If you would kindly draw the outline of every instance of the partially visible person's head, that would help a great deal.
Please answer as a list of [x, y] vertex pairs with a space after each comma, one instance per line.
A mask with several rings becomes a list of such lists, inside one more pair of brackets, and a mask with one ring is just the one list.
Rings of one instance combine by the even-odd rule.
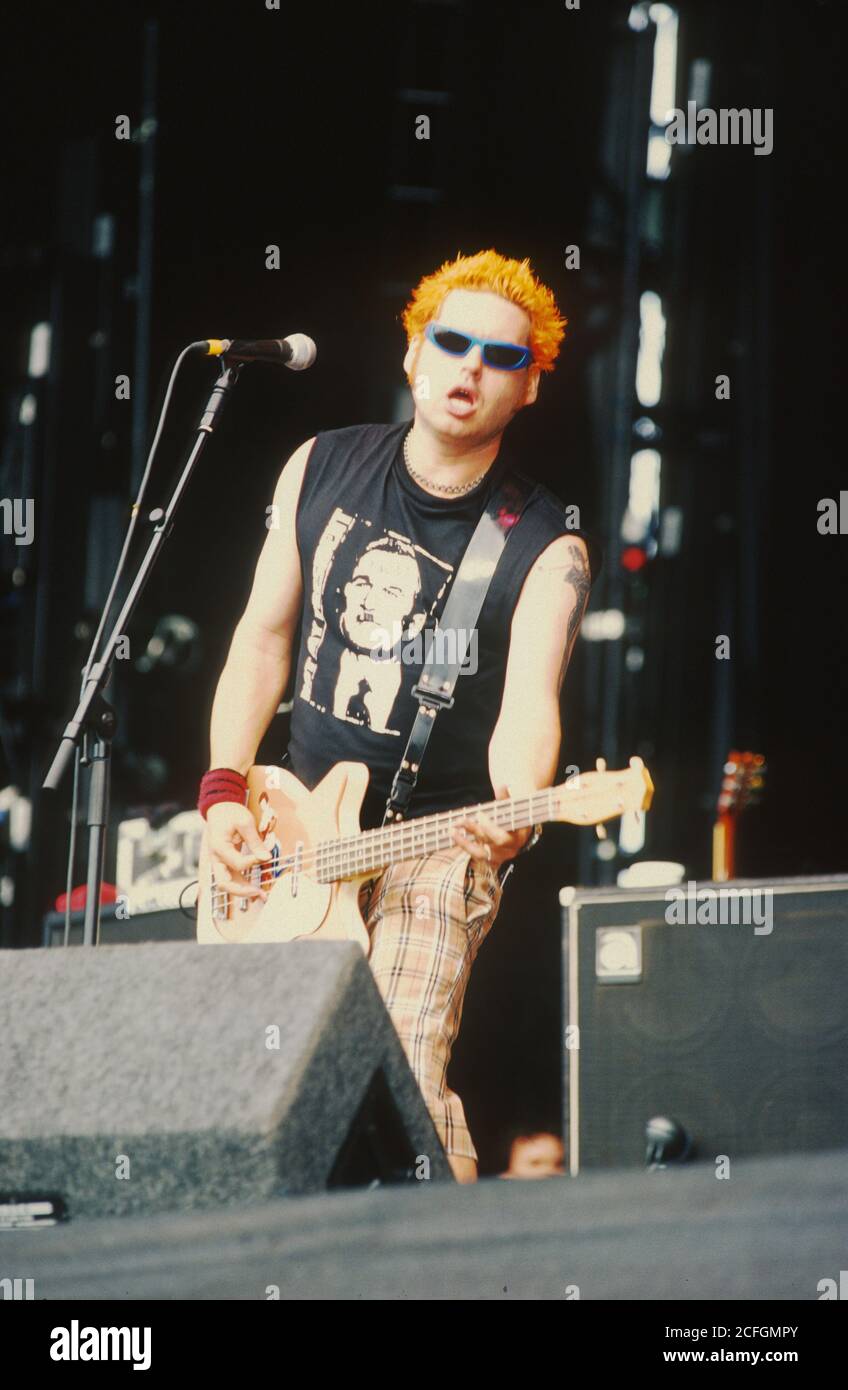
[[564, 1146], [561, 1138], [556, 1134], [546, 1131], [518, 1135], [512, 1140], [506, 1176], [518, 1179], [538, 1179], [564, 1175]]
[[[552, 292], [536, 278], [528, 261], [511, 260], [490, 249], [443, 264], [436, 272], [421, 279], [402, 317], [408, 343], [403, 365], [415, 399], [416, 413], [435, 434], [471, 449], [499, 436], [518, 410], [535, 402], [541, 372], [552, 372], [567, 321], [560, 316]], [[528, 362], [513, 371], [484, 361], [482, 348], [475, 343], [463, 356], [445, 350], [427, 336], [428, 326], [436, 325], [468, 336], [530, 349]], [[470, 393], [470, 399], [460, 399], [463, 389]]]

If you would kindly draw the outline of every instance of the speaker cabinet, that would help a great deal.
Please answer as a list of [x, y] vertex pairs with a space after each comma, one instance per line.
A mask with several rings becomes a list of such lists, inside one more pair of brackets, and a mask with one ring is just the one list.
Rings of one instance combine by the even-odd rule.
[[[144, 942], [182, 940], [196, 942], [197, 928], [193, 913], [174, 908], [138, 913], [126, 918], [117, 917], [117, 907], [113, 904], [102, 904], [100, 918], [100, 945], [138, 944]], [[42, 946], [64, 946], [65, 916], [63, 912], [52, 911], [42, 919]], [[73, 910], [70, 915], [69, 946], [83, 945], [84, 910]]]
[[564, 1125], [569, 1169], [641, 1166], [646, 1162], [646, 1123], [656, 1116], [676, 1120], [688, 1137], [691, 1157], [707, 1160], [848, 1146], [848, 875], [825, 877], [682, 884], [679, 889], [563, 889]]
[[0, 951], [0, 1205], [14, 1205], [16, 1194], [33, 1203], [40, 1193], [74, 1217], [198, 1208], [424, 1176], [452, 1180], [451, 1169], [365, 958], [355, 943], [301, 941], [278, 945], [247, 945], [213, 950], [177, 942], [72, 950]]

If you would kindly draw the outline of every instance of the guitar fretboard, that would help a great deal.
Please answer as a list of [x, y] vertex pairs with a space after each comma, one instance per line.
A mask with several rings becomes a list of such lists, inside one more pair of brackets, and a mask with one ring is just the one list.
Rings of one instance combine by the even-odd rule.
[[522, 829], [557, 818], [558, 797], [556, 788], [551, 787], [522, 798], [510, 798], [399, 822], [352, 836], [320, 842], [315, 846], [313, 875], [321, 882], [327, 883], [379, 870], [393, 863], [415, 858], [456, 845], [452, 833], [453, 827], [465, 818], [473, 818], [481, 811], [497, 825], [512, 830]]

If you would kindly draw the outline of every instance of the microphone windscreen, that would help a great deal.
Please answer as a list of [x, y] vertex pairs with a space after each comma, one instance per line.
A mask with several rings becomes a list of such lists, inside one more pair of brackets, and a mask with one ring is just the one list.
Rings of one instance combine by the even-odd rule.
[[297, 371], [307, 369], [315, 362], [317, 355], [317, 347], [314, 341], [305, 334], [295, 333], [287, 337], [285, 341], [289, 344], [292, 354], [286, 365], [291, 369]]

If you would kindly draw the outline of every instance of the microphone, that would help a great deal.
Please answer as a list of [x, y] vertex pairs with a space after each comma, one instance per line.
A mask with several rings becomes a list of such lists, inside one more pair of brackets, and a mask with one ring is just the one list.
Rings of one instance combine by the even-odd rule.
[[196, 346], [208, 356], [222, 356], [236, 362], [263, 361], [285, 366], [292, 370], [301, 371], [311, 366], [317, 358], [317, 348], [315, 342], [307, 335], [296, 333], [282, 339], [258, 340], [238, 340], [218, 339], [202, 340]]
[[650, 1169], [665, 1167], [669, 1161], [683, 1161], [689, 1157], [692, 1146], [691, 1137], [683, 1126], [673, 1117], [657, 1115], [651, 1118], [645, 1126], [646, 1142], [646, 1166]]

